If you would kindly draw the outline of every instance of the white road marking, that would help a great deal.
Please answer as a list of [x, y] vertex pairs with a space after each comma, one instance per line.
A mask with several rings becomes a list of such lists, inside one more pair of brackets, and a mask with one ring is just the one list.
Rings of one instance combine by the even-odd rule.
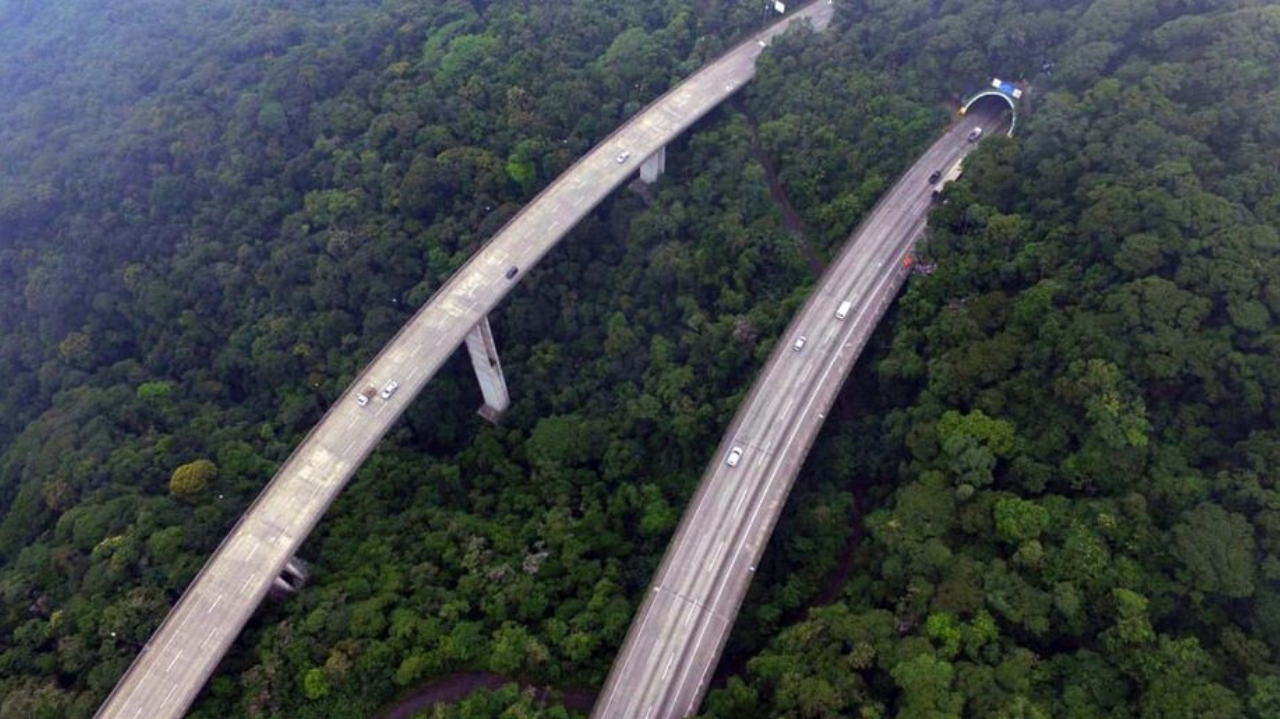
[[239, 591], [242, 595], [248, 589], [249, 585], [255, 581], [257, 576], [257, 572], [254, 572], [246, 579]]
[[211, 628], [202, 641], [199, 648], [203, 650], [209, 641], [209, 640], [213, 638], [217, 631], [217, 626]]
[[162, 709], [168, 704], [179, 685], [174, 684], [166, 695], [165, 698], [159, 707]]
[[190, 619], [193, 613], [192, 611], [188, 611], [179, 625], [178, 629], [178, 633], [181, 633], [185, 627], [186, 624]]
[[181, 659], [183, 652], [181, 649], [177, 653], [169, 663], [165, 671], [167, 673], [171, 671], [176, 663]]
[[670, 655], [660, 678], [660, 679], [665, 681], [669, 675], [677, 654], [673, 651]]
[[223, 596], [222, 594], [219, 594], [210, 605], [206, 610], [206, 614], [212, 613], [217, 606], [220, 602]]

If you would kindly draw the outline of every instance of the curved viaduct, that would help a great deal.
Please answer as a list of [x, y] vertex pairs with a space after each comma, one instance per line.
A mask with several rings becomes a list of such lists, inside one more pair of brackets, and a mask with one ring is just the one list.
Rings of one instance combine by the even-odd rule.
[[[303, 570], [292, 561], [295, 553], [355, 472], [410, 403], [464, 341], [474, 360], [490, 417], [506, 408], [506, 390], [486, 317], [530, 267], [537, 263], [597, 204], [638, 170], [650, 182], [663, 170], [666, 145], [754, 77], [756, 59], [770, 40], [800, 20], [824, 29], [834, 12], [830, 0], [819, 0], [755, 34], [659, 98], [611, 134], [539, 194], [460, 268], [389, 342], [302, 441], [210, 557], [99, 709], [97, 716], [152, 719], [181, 716], [191, 704], [271, 587], [286, 588]], [[386, 399], [375, 395], [364, 405], [356, 401], [366, 387], [385, 388], [391, 380], [399, 385]]]
[[997, 110], [979, 106], [951, 126], [899, 179], [859, 225], [785, 331], [729, 427], [671, 541], [592, 713], [595, 718], [630, 717], [653, 719], [688, 716], [697, 709], [785, 500], [829, 409], [869, 337], [910, 272], [910, 248], [924, 230], [932, 194], [931, 173], [953, 167], [977, 146], [966, 138], [972, 128], [1002, 124]]

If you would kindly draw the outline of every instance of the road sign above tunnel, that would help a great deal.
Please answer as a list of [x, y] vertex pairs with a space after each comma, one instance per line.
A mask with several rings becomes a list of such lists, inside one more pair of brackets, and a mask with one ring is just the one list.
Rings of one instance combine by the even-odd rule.
[[1010, 83], [1003, 81], [998, 78], [993, 78], [991, 82], [991, 86], [1001, 92], [1015, 99], [1021, 99], [1022, 94], [1022, 90]]

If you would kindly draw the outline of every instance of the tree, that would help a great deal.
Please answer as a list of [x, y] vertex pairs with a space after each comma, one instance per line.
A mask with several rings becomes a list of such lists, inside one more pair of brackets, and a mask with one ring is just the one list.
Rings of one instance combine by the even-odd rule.
[[911, 659], [898, 664], [891, 670], [891, 675], [903, 692], [899, 716], [917, 718], [959, 715], [962, 705], [962, 698], [951, 690], [954, 673], [951, 663], [923, 652]]
[[1254, 592], [1256, 545], [1252, 528], [1247, 519], [1239, 514], [1228, 512], [1216, 503], [1204, 502], [1183, 515], [1183, 520], [1172, 529], [1173, 540], [1172, 551], [1183, 564], [1183, 575], [1192, 590], [1229, 597], [1248, 597]]
[[584, 436], [585, 424], [581, 417], [575, 414], [544, 417], [538, 421], [528, 441], [528, 451], [530, 459], [537, 464], [564, 466], [570, 466], [578, 463], [585, 459], [587, 449]]
[[170, 480], [170, 494], [176, 498], [186, 502], [192, 502], [200, 496], [211, 481], [218, 476], [218, 466], [208, 459], [201, 459], [180, 466], [173, 471]]
[[1114, 588], [1111, 593], [1116, 607], [1116, 624], [1110, 632], [1110, 639], [1118, 643], [1117, 648], [1147, 644], [1155, 640], [1155, 634], [1147, 615], [1148, 600], [1138, 593], [1122, 588]]
[[994, 508], [994, 514], [997, 536], [1003, 541], [1019, 545], [1025, 541], [1037, 539], [1049, 526], [1049, 512], [1036, 503], [1016, 498], [1006, 498], [996, 501]]
[[323, 669], [318, 667], [312, 667], [305, 672], [303, 678], [303, 685], [304, 693], [307, 699], [313, 701], [325, 698], [330, 692], [330, 688]]

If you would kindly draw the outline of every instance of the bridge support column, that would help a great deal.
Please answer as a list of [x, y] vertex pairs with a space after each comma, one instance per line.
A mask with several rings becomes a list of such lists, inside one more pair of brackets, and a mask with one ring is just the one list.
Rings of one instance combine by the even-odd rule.
[[282, 570], [280, 575], [275, 578], [272, 585], [272, 592], [279, 597], [295, 594], [303, 588], [309, 578], [309, 569], [303, 561], [295, 557], [289, 559]]
[[664, 145], [642, 163], [640, 169], [640, 177], [641, 181], [647, 184], [654, 184], [657, 180], [659, 176], [665, 172], [666, 148]]
[[467, 335], [465, 341], [485, 402], [478, 412], [486, 420], [495, 423], [500, 415], [508, 408], [510, 401], [507, 387], [500, 363], [490, 324], [486, 315]]

